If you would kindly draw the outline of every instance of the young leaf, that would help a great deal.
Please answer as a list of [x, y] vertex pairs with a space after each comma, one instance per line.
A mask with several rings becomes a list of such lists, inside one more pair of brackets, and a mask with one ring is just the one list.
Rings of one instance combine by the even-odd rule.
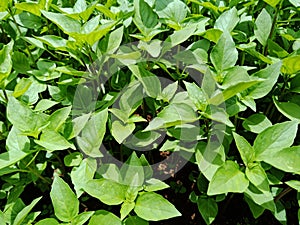
[[187, 14], [189, 9], [185, 3], [179, 0], [169, 0], [165, 1], [155, 1], [155, 9], [160, 19], [161, 18], [162, 18], [173, 21], [174, 22], [179, 23], [185, 18]]
[[202, 217], [205, 221], [207, 225], [211, 224], [214, 220], [217, 215], [218, 211], [218, 206], [216, 202], [216, 201], [211, 198], [198, 198], [197, 203], [198, 208], [200, 213]]
[[239, 193], [243, 193], [247, 188], [249, 184], [249, 182], [246, 178], [244, 173], [239, 170], [239, 165], [232, 161], [226, 161], [224, 165], [217, 170], [209, 184], [207, 194], [210, 195], [214, 195], [226, 193], [231, 192]]
[[33, 112], [29, 107], [29, 106], [19, 101], [13, 97], [9, 97], [9, 100], [7, 106], [7, 116], [11, 123], [15, 126], [20, 130], [25, 133], [36, 138], [38, 138], [38, 136], [41, 131], [42, 127], [46, 125], [46, 116], [45, 114], [37, 113]]
[[74, 149], [75, 149], [75, 146], [71, 143], [69, 142], [60, 134], [58, 132], [47, 129], [45, 129], [41, 135], [39, 140], [34, 140], [37, 144], [42, 146], [48, 151], [64, 150], [69, 148]]
[[255, 22], [256, 28], [254, 31], [255, 36], [260, 43], [264, 46], [267, 44], [267, 41], [269, 37], [270, 31], [271, 33], [272, 21], [271, 17], [269, 14], [264, 8], [258, 16]]
[[89, 225], [98, 225], [102, 224], [117, 225], [122, 225], [122, 223], [120, 219], [118, 217], [111, 213], [107, 211], [103, 210], [99, 210], [94, 213], [94, 214], [91, 218], [88, 224]]
[[95, 173], [97, 169], [97, 162], [95, 159], [91, 158], [87, 158], [83, 160], [82, 160], [79, 166], [77, 167], [73, 167], [73, 168], [71, 172], [71, 179], [74, 186], [75, 191], [78, 198], [84, 193], [83, 188], [88, 181], [93, 179]]
[[235, 27], [238, 24], [239, 20], [237, 9], [234, 7], [227, 11], [226, 11], [219, 16], [215, 23], [214, 28], [216, 28], [223, 31], [223, 32], [227, 31], [230, 33]]
[[108, 115], [108, 113], [107, 109], [105, 109], [92, 115], [90, 119], [86, 124], [83, 129], [80, 136], [77, 136], [77, 142], [82, 151], [86, 154], [92, 157], [100, 157], [103, 155], [100, 151], [100, 147], [102, 143], [102, 140], [106, 131], [106, 123]]
[[205, 94], [200, 87], [199, 87], [194, 83], [189, 83], [184, 81], [184, 83], [186, 87], [189, 97], [193, 102], [197, 108], [198, 110], [205, 111], [208, 103], [207, 100], [207, 98]]
[[93, 211], [89, 212], [90, 211], [81, 213], [72, 219], [72, 223], [70, 224], [82, 225], [86, 223], [94, 213]]
[[127, 191], [127, 186], [117, 183], [114, 181], [102, 178], [103, 179], [96, 179], [90, 180], [84, 185], [83, 189], [90, 195], [98, 199], [105, 204], [110, 205], [118, 205], [122, 203], [125, 199], [126, 189]]
[[250, 163], [253, 162], [254, 156], [255, 153], [253, 148], [252, 147], [245, 138], [235, 133], [233, 133], [233, 136], [235, 140], [237, 147], [243, 161], [246, 166]]
[[153, 98], [157, 98], [161, 93], [161, 85], [160, 81], [156, 75], [143, 68], [142, 66], [131, 65], [129, 68], [136, 77], [142, 84], [144, 88], [147, 95]]
[[66, 182], [61, 178], [55, 175], [51, 190], [50, 195], [52, 203], [54, 208], [55, 216], [60, 220], [65, 222], [69, 222], [73, 220], [72, 219], [76, 217], [79, 211], [79, 202], [76, 196]]
[[118, 120], [116, 120], [112, 122], [111, 132], [113, 136], [120, 145], [127, 137], [131, 135], [135, 128], [135, 124], [133, 123], [129, 123], [125, 124]]
[[251, 132], [259, 134], [260, 133], [264, 130], [272, 125], [271, 121], [263, 114], [253, 114], [245, 120], [242, 124], [245, 129], [251, 131]]
[[168, 185], [162, 181], [159, 180], [154, 178], [152, 178], [148, 180], [147, 179], [146, 184], [145, 191], [150, 192], [158, 191], [161, 190], [165, 189], [169, 187], [169, 185]]
[[[12, 69], [12, 58], [11, 60], [12, 51], [14, 43], [12, 40], [11, 42], [3, 47], [0, 51], [0, 85], [1, 89], [3, 86], [3, 82], [9, 75]], [[1, 5], [0, 7], [1, 9]]]
[[24, 94], [29, 88], [32, 83], [32, 81], [30, 79], [22, 78], [17, 84], [15, 87], [13, 94], [14, 97], [17, 98]]
[[121, 206], [120, 215], [121, 213], [121, 220], [122, 220], [134, 209], [135, 205], [135, 204], [136, 203], [132, 202], [125, 201]]
[[276, 152], [281, 149], [288, 147], [292, 145], [296, 136], [298, 124], [294, 121], [289, 121], [291, 122], [287, 122], [279, 123], [268, 128], [258, 135], [254, 142], [253, 148], [254, 146], [256, 160], [265, 160], [267, 159]]
[[38, 202], [42, 197], [40, 197], [36, 199], [31, 202], [31, 204], [22, 209], [17, 215], [12, 225], [21, 225], [25, 219], [26, 217], [30, 212], [33, 208]]
[[221, 72], [235, 65], [238, 59], [238, 52], [235, 47], [235, 44], [231, 36], [228, 31], [225, 31], [220, 38], [217, 43], [212, 50], [211, 55], [210, 53], [210, 58], [215, 68], [218, 72]]
[[246, 175], [250, 182], [257, 188], [261, 191], [263, 192], [266, 191], [266, 192], [270, 191], [268, 179], [267, 175], [265, 171], [261, 166], [261, 165], [257, 163], [258, 164], [251, 165], [247, 167], [246, 168]]
[[134, 210], [137, 215], [142, 218], [149, 221], [157, 221], [167, 219], [174, 217], [181, 216], [181, 213], [169, 202], [160, 195], [152, 192], [145, 192], [147, 193], [142, 193], [137, 199], [136, 204]]
[[265, 79], [265, 80], [253, 86], [248, 89], [248, 95], [252, 97], [253, 99], [257, 99], [261, 98], [265, 96], [271, 91], [277, 80], [280, 73], [280, 69], [282, 64], [281, 62], [278, 62], [271, 65], [266, 68], [259, 71], [252, 75], [254, 78], [258, 78]]
[[264, 2], [268, 3], [270, 5], [274, 8], [276, 8], [276, 5], [281, 1], [279, 0], [264, 0]]
[[50, 116], [48, 120], [50, 123], [47, 128], [53, 130], [58, 131], [64, 123], [68, 117], [71, 111], [71, 106], [63, 108], [57, 110], [53, 113]]

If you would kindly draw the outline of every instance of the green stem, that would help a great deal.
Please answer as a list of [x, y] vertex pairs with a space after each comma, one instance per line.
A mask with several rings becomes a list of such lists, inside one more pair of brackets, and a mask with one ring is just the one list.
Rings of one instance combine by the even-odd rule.
[[[280, 6], [277, 8], [276, 9], [274, 17], [272, 23], [271, 30], [269, 35], [268, 40], [272, 40], [274, 38], [272, 38], [274, 33], [278, 17], [279, 11], [281, 10], [282, 4], [282, 0], [280, 3]], [[268, 50], [268, 42], [264, 48], [263, 55], [266, 56], [267, 56]]]

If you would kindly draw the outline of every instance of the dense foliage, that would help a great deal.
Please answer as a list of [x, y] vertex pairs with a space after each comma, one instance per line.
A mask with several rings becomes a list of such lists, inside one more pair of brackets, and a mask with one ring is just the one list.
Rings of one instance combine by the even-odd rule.
[[[164, 192], [168, 188], [173, 190], [175, 196], [188, 191], [189, 201], [196, 205], [204, 223], [211, 224], [234, 195], [239, 195], [255, 219], [267, 212], [282, 224], [294, 224], [287, 217], [286, 212], [290, 209], [294, 221], [300, 218], [300, 147], [298, 125], [300, 118], [300, 33], [299, 28], [300, 2], [296, 0], [244, 0], [240, 1], [164, 0], [41, 0], [37, 1], [19, 0], [0, 0], [0, 142], [0, 225], [17, 225], [26, 224], [49, 225], [65, 224], [80, 225], [135, 225], [159, 224], [151, 221], [166, 220], [166, 225], [171, 218], [182, 216], [177, 206], [170, 202]], [[184, 176], [190, 181], [192, 189], [170, 181], [182, 168], [187, 167], [193, 169]]]

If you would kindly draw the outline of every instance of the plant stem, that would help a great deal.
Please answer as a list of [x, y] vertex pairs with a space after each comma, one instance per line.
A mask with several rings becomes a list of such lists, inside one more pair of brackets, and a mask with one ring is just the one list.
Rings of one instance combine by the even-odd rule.
[[278, 201], [294, 189], [290, 188], [292, 187], [288, 187], [286, 188], [275, 197], [274, 201], [277, 202]]

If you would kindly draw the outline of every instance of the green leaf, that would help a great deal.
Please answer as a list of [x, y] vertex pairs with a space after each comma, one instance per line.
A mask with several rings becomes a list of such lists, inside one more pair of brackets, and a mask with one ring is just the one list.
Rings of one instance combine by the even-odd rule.
[[211, 198], [198, 198], [197, 203], [198, 208], [200, 213], [202, 217], [206, 223], [208, 225], [212, 223], [216, 217], [218, 212], [218, 206], [216, 202], [216, 201]]
[[129, 186], [136, 187], [140, 186], [144, 183], [145, 177], [144, 170], [144, 166], [141, 161], [137, 156], [135, 152], [135, 150], [122, 166], [120, 170], [120, 174], [121, 174], [123, 180], [123, 184], [125, 184]]
[[227, 31], [230, 33], [235, 27], [238, 24], [239, 20], [237, 9], [234, 7], [227, 11], [226, 11], [219, 16], [214, 25], [214, 28], [216, 28], [223, 31]]
[[253, 162], [255, 152], [254, 151], [254, 150], [247, 140], [243, 137], [235, 133], [233, 133], [233, 136], [237, 146], [239, 152], [243, 161], [246, 166], [250, 163]]
[[59, 223], [56, 219], [52, 218], [46, 218], [48, 219], [44, 219], [36, 223], [36, 225], [59, 225]]
[[126, 141], [126, 146], [130, 148], [138, 150], [139, 149], [144, 149], [142, 150], [151, 149], [157, 148], [158, 144], [154, 141], [157, 141], [161, 136], [162, 135], [157, 132], [153, 132], [155, 131], [149, 132], [151, 131], [146, 132], [142, 131], [138, 131], [127, 140]]
[[[3, 47], [0, 51], [0, 87], [3, 87], [3, 81], [8, 77], [11, 72], [12, 68], [12, 58], [11, 60], [12, 51], [14, 43], [12, 40], [10, 43], [4, 46]], [[0, 7], [1, 9], [1, 5]]]
[[148, 192], [144, 193], [140, 193], [142, 194], [137, 198], [136, 205], [134, 209], [135, 213], [140, 217], [148, 221], [157, 221], [171, 218], [179, 216], [181, 216], [181, 213], [168, 201], [160, 195], [157, 194], [152, 192]]
[[33, 29], [38, 29], [42, 27], [43, 25], [40, 17], [30, 13], [26, 12], [23, 12], [15, 16], [15, 19], [18, 24], [26, 28]]
[[73, 33], [80, 33], [81, 27], [81, 25], [79, 21], [64, 15], [59, 13], [48, 12], [43, 10], [41, 10], [42, 14], [48, 19], [54, 23], [64, 32], [68, 34]]
[[30, 79], [22, 78], [17, 84], [15, 87], [13, 94], [14, 97], [17, 98], [24, 94], [29, 88], [32, 83], [32, 81]]
[[47, 128], [53, 130], [58, 131], [62, 126], [65, 122], [69, 115], [71, 111], [71, 106], [67, 107], [65, 107], [57, 110], [53, 113], [50, 116], [48, 120], [50, 123]]
[[64, 164], [69, 167], [79, 166], [83, 158], [82, 154], [79, 152], [74, 152], [64, 157]]
[[226, 161], [225, 164], [218, 169], [212, 178], [212, 179], [209, 184], [207, 194], [210, 195], [214, 195], [226, 193], [230, 192], [239, 193], [243, 193], [247, 188], [250, 182], [246, 179], [245, 174], [240, 171], [239, 168], [238, 164], [232, 161]]
[[279, 112], [280, 112], [285, 116], [291, 120], [295, 120], [299, 122], [300, 122], [300, 117], [299, 113], [300, 107], [299, 105], [292, 102], [279, 102], [274, 99], [274, 101], [275, 105]]
[[121, 206], [120, 212], [121, 216], [121, 220], [122, 220], [134, 209], [135, 205], [135, 204], [136, 203], [132, 202], [125, 201]]
[[9, 0], [2, 0], [0, 3], [0, 12], [3, 12], [7, 10], [9, 4]]
[[39, 111], [45, 111], [52, 107], [53, 106], [59, 103], [48, 99], [41, 99], [37, 104], [35, 107], [34, 111], [38, 112]]
[[270, 92], [277, 81], [278, 78], [280, 73], [280, 69], [282, 64], [281, 62], [278, 62], [271, 65], [266, 68], [259, 71], [252, 75], [253, 78], [258, 78], [265, 79], [265, 80], [253, 86], [248, 89], [248, 95], [252, 97], [253, 99], [257, 99], [261, 98], [265, 96]]
[[[300, 7], [300, 2], [297, 0], [289, 0], [290, 3], [296, 7]], [[279, 1], [280, 0], [278, 0], [278, 1]]]
[[234, 96], [239, 93], [257, 84], [262, 82], [262, 81], [258, 79], [254, 79], [249, 81], [243, 82], [241, 82], [227, 88], [221, 92], [216, 92], [216, 94], [211, 97], [208, 101], [209, 103], [214, 105], [218, 105]]
[[117, 225], [122, 225], [122, 223], [120, 219], [118, 217], [111, 213], [107, 211], [103, 210], [99, 210], [94, 213], [94, 214], [91, 218], [88, 224], [89, 225], [98, 225], [102, 224]]
[[257, 204], [249, 197], [245, 196], [245, 201], [247, 202], [250, 209], [254, 218], [256, 219], [263, 214], [264, 210], [265, 210], [264, 207], [261, 206]]
[[80, 116], [73, 119], [72, 122], [72, 130], [69, 135], [68, 140], [78, 136], [82, 130], [85, 126], [89, 119], [91, 115], [89, 114], [84, 114]]
[[122, 41], [123, 34], [124, 30], [124, 28], [122, 25], [121, 27], [117, 29], [110, 33], [108, 43], [107, 42], [106, 54], [113, 54], [119, 47]]
[[43, 36], [35, 36], [35, 38], [43, 43], [48, 45], [56, 50], [68, 51], [67, 50], [67, 40], [61, 37], [53, 35], [45, 35]]
[[69, 148], [74, 149], [75, 149], [75, 146], [71, 143], [69, 142], [60, 134], [58, 132], [47, 129], [43, 131], [43, 132], [41, 135], [39, 140], [34, 140], [37, 144], [43, 147], [48, 151], [64, 150]]
[[146, 181], [146, 187], [143, 189], [148, 192], [152, 192], [161, 190], [165, 189], [169, 187], [169, 185], [168, 185], [162, 181], [159, 180], [154, 178], [152, 178]]
[[81, 133], [81, 135], [76, 137], [78, 145], [83, 152], [89, 156], [94, 157], [102, 157], [102, 153], [100, 151], [100, 147], [102, 143], [102, 140], [106, 131], [106, 122], [108, 117], [108, 113], [107, 109], [105, 109], [92, 115], [90, 119], [86, 124], [83, 129]]
[[158, 113], [157, 117], [152, 120], [149, 124], [144, 131], [148, 131], [163, 128], [174, 126], [187, 123], [196, 121], [197, 119], [196, 115], [192, 107], [184, 103], [178, 104], [180, 103], [172, 103], [166, 107], [159, 113]]
[[299, 192], [300, 192], [300, 181], [296, 180], [292, 180], [285, 182], [287, 185], [296, 190]]
[[189, 83], [184, 81], [184, 83], [186, 87], [189, 97], [193, 102], [197, 108], [198, 110], [205, 111], [208, 103], [207, 101], [207, 97], [200, 87], [199, 87], [194, 83]]
[[90, 195], [98, 199], [105, 204], [110, 205], [118, 205], [124, 202], [126, 193], [127, 187], [114, 181], [102, 178], [100, 179], [96, 179], [90, 180], [84, 185], [83, 189]]
[[134, 7], [136, 11], [136, 14], [135, 14], [141, 21], [143, 25], [147, 28], [153, 28], [157, 25], [158, 21], [158, 16], [148, 4], [148, 3], [143, 0], [135, 0], [134, 3]]
[[251, 183], [246, 191], [245, 189], [245, 195], [251, 199], [256, 204], [272, 211], [273, 213], [276, 209], [273, 197], [271, 192], [267, 191], [262, 192], [253, 185]]
[[72, 220], [72, 224], [77, 225], [82, 225], [86, 223], [94, 213], [93, 211], [89, 212], [90, 211], [81, 213], [74, 218]]
[[159, 18], [163, 18], [169, 20], [170, 20], [176, 23], [180, 23], [186, 16], [188, 12], [188, 8], [186, 4], [183, 2], [179, 0], [169, 0], [165, 1], [155, 1], [155, 9], [159, 17]]
[[279, 123], [270, 127], [266, 129], [258, 135], [254, 142], [253, 148], [254, 146], [256, 160], [264, 160], [271, 156], [272, 155], [277, 151], [284, 148], [288, 147], [292, 145], [296, 136], [297, 130], [297, 123], [293, 121], [289, 121], [291, 122], [287, 122]]
[[45, 8], [46, 1], [40, 0], [39, 1], [39, 3], [31, 2], [26, 2], [16, 3], [15, 6], [17, 9], [29, 12], [35, 15], [40, 17], [41, 16], [41, 12], [40, 11]]
[[247, 130], [251, 131], [251, 132], [259, 134], [260, 133], [264, 130], [272, 125], [271, 121], [263, 114], [253, 114], [245, 120], [242, 125]]
[[285, 74], [291, 74], [289, 75], [295, 74], [300, 71], [300, 67], [299, 63], [300, 57], [299, 55], [295, 56], [291, 56], [284, 59], [283, 58], [281, 72]]
[[197, 164], [199, 168], [199, 169], [208, 180], [211, 180], [213, 176], [220, 167], [224, 164], [225, 160], [225, 156], [224, 147], [221, 145], [208, 142], [208, 144], [201, 142], [199, 142], [196, 148], [196, 152], [195, 155]]
[[11, 123], [15, 126], [20, 130], [25, 133], [36, 138], [38, 138], [38, 136], [42, 129], [46, 124], [46, 116], [45, 114], [37, 113], [33, 112], [29, 107], [29, 106], [19, 101], [13, 97], [9, 97], [9, 100], [7, 106], [7, 117]]
[[[13, 65], [13, 69], [21, 73], [25, 73], [30, 70], [30, 63], [28, 58], [25, 54], [21, 52], [16, 51], [14, 52], [13, 53], [13, 58], [12, 56]], [[28, 80], [30, 80], [29, 78]]]
[[76, 196], [68, 185], [64, 180], [57, 176], [55, 176], [54, 179], [51, 190], [50, 195], [51, 199], [54, 209], [55, 216], [60, 220], [65, 222], [69, 222], [74, 218], [76, 217], [79, 212], [79, 202]]
[[270, 5], [274, 8], [276, 8], [276, 5], [281, 1], [279, 0], [264, 0], [264, 2], [268, 3]]
[[211, 55], [210, 53], [210, 58], [215, 68], [218, 72], [221, 72], [235, 65], [238, 59], [238, 52], [235, 47], [235, 43], [230, 35], [227, 31], [225, 31], [220, 38], [217, 43], [212, 50]]
[[97, 163], [95, 159], [91, 158], [87, 158], [83, 160], [82, 160], [79, 166], [77, 167], [73, 167], [72, 171], [71, 172], [71, 179], [74, 186], [75, 191], [78, 198], [84, 193], [83, 188], [88, 181], [93, 179], [95, 173], [97, 169]]
[[124, 221], [124, 225], [149, 225], [149, 222], [142, 219], [137, 216], [130, 216]]
[[21, 225], [27, 216], [33, 208], [38, 202], [42, 197], [40, 197], [36, 199], [31, 202], [31, 204], [22, 209], [17, 215], [12, 225]]
[[250, 182], [257, 188], [262, 192], [267, 191], [267, 192], [270, 191], [268, 179], [267, 174], [266, 174], [264, 169], [262, 168], [260, 164], [256, 163], [258, 164], [248, 165], [250, 166], [246, 167], [246, 175]]
[[30, 141], [28, 137], [22, 134], [23, 133], [19, 130], [14, 126], [13, 126], [10, 131], [6, 140], [6, 146], [9, 152], [19, 152], [21, 155], [21, 152], [27, 152], [29, 149], [30, 151]]
[[256, 28], [254, 29], [254, 33], [257, 40], [264, 46], [266, 45], [269, 37], [270, 31], [271, 33], [272, 21], [271, 17], [269, 14], [264, 8], [258, 16], [255, 22]]
[[136, 77], [141, 83], [142, 84], [147, 95], [153, 98], [157, 98], [161, 93], [161, 85], [160, 81], [156, 75], [145, 69], [141, 66], [132, 65], [128, 67]]
[[294, 146], [289, 148], [285, 148], [280, 150], [279, 149], [273, 150], [272, 154], [268, 155], [268, 157], [264, 155], [260, 157], [263, 159], [262, 160], [278, 169], [283, 170], [283, 171], [293, 173], [300, 174], [300, 166], [299, 162], [300, 158], [300, 146]]

